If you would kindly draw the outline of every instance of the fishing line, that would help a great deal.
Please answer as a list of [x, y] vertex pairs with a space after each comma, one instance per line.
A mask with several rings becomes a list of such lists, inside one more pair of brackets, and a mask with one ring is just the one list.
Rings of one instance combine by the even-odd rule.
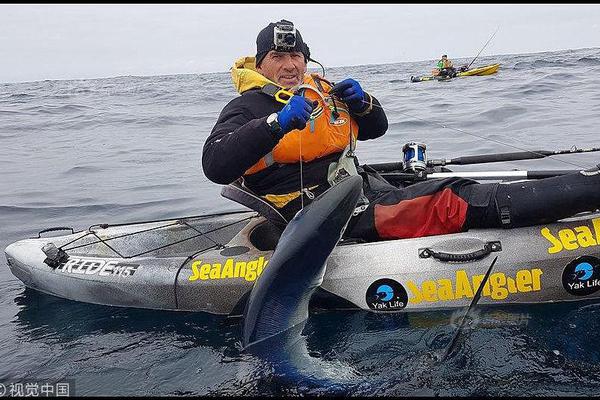
[[[493, 142], [505, 146], [539, 155], [567, 164], [580, 168], [585, 169], [590, 168], [579, 164], [555, 158], [530, 150], [514, 145], [502, 142], [501, 141], [489, 138], [465, 131], [461, 129], [445, 125], [437, 122], [422, 118], [400, 111], [394, 110], [393, 112], [401, 114], [418, 120], [436, 125], [442, 128], [448, 129], [468, 135]], [[387, 112], [387, 110], [382, 106], [373, 103], [373, 107], [378, 107]], [[366, 104], [370, 104], [364, 100], [361, 101]], [[572, 149], [577, 149], [577, 147], [573, 146]]]
[[302, 155], [302, 132], [300, 132], [299, 135], [299, 154], [300, 174], [300, 190], [301, 206], [301, 210], [303, 210], [304, 206], [304, 202], [303, 198], [304, 196], [303, 175], [303, 169], [302, 162], [303, 164]]
[[488, 40], [483, 47], [471, 62], [467, 67], [467, 69], [470, 68], [470, 67], [479, 56], [481, 53], [490, 42], [499, 30], [500, 26], [498, 26], [498, 27], [491, 37]]

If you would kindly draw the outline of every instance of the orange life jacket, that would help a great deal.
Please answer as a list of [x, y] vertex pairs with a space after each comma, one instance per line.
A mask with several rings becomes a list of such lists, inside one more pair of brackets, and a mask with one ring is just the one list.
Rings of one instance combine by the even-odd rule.
[[[269, 154], [262, 158], [254, 165], [246, 171], [244, 175], [250, 175], [258, 172], [276, 163], [284, 164], [297, 163], [301, 160], [307, 162], [336, 153], [341, 153], [350, 143], [351, 137], [354, 144], [358, 135], [358, 125], [350, 116], [347, 106], [337, 98], [333, 99], [329, 94], [331, 86], [327, 81], [315, 74], [305, 76], [303, 85], [299, 86], [299, 94], [303, 94], [305, 98], [318, 101], [318, 106], [314, 108], [310, 119], [303, 130], [292, 130], [283, 137]], [[339, 115], [334, 116], [336, 110]]]

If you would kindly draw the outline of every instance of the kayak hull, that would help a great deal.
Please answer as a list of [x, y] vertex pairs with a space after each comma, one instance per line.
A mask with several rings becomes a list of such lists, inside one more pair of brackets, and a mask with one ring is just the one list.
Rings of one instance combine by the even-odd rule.
[[457, 73], [457, 76], [484, 76], [493, 74], [497, 72], [500, 66], [500, 64], [491, 64], [493, 65], [489, 65], [476, 68], [463, 72], [461, 72]]
[[[404, 312], [468, 307], [492, 259], [498, 257], [479, 304], [520, 304], [586, 300], [600, 298], [600, 214], [590, 214], [541, 226], [512, 229], [485, 229], [447, 235], [369, 243], [342, 242], [331, 252], [321, 287], [314, 297], [313, 306], [328, 308], [361, 309], [379, 312]], [[10, 271], [28, 287], [66, 299], [113, 306], [204, 312], [219, 314], [240, 315], [254, 283], [268, 264], [277, 240], [277, 229], [253, 211], [115, 226], [98, 227], [68, 235], [21, 240], [8, 246], [5, 251]], [[42, 248], [49, 243], [63, 248], [69, 257], [55, 268], [49, 266]], [[450, 254], [450, 258], [465, 258], [462, 262], [431, 257], [432, 253]]]

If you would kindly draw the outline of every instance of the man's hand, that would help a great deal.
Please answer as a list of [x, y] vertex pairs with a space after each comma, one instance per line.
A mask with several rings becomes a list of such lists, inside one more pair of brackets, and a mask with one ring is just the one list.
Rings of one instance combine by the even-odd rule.
[[336, 95], [347, 104], [351, 112], [358, 113], [366, 109], [369, 105], [364, 102], [365, 95], [360, 85], [356, 80], [350, 78], [338, 83], [331, 89], [331, 93]]
[[293, 95], [281, 111], [277, 113], [278, 117], [277, 119], [284, 133], [287, 133], [295, 129], [304, 129], [308, 121], [313, 110], [313, 102], [299, 95]]

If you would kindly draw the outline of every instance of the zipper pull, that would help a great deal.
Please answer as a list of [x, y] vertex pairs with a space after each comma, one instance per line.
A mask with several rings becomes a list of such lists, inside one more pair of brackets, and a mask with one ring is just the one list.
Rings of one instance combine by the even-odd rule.
[[314, 193], [313, 193], [307, 188], [303, 188], [302, 191], [310, 200], [313, 200], [315, 197]]

